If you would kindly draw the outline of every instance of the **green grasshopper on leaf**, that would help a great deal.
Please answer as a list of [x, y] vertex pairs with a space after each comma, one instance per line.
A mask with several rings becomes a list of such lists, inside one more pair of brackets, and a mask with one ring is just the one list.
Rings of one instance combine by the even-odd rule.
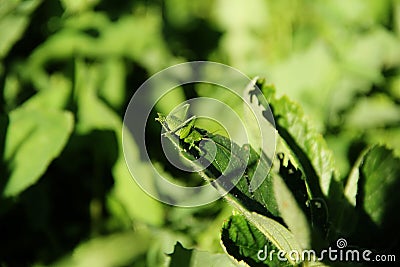
[[[194, 126], [196, 117], [186, 118], [189, 105], [184, 105], [167, 115], [159, 114], [156, 120], [160, 122], [165, 130], [164, 134], [182, 151], [187, 152], [183, 156], [189, 155], [197, 158], [196, 149], [203, 158], [203, 160], [193, 163], [203, 168], [202, 175], [209, 182], [216, 182], [212, 185], [225, 194], [227, 192], [249, 209], [280, 221], [279, 214], [273, 192], [272, 180], [272, 176], [268, 176], [267, 163], [265, 157], [262, 157], [248, 144], [240, 146], [224, 136], [207, 132]], [[251, 190], [250, 180], [254, 173], [258, 162], [262, 163], [262, 167], [267, 177], [263, 182], [259, 190], [255, 191]], [[212, 142], [205, 142], [201, 151], [197, 143], [202, 140], [209, 140]], [[188, 151], [183, 146], [191, 148], [194, 146], [195, 150]], [[171, 138], [172, 134], [176, 135], [181, 143], [177, 142], [177, 138]], [[234, 182], [234, 187], [232, 192], [230, 187]], [[216, 152], [211, 151], [213, 146]], [[218, 176], [223, 178], [218, 181]], [[189, 160], [193, 161], [192, 157], [188, 158]]]
[[186, 104], [176, 110], [175, 110], [166, 116], [158, 112], [158, 118], [155, 119], [160, 122], [166, 131], [163, 135], [171, 134], [172, 133], [176, 134], [179, 138], [181, 140], [189, 145], [189, 151], [193, 147], [200, 152], [200, 148], [194, 143], [202, 140], [204, 136], [198, 129], [194, 127], [195, 122], [196, 118], [195, 116], [190, 117], [190, 118], [185, 120], [189, 108], [189, 104]]

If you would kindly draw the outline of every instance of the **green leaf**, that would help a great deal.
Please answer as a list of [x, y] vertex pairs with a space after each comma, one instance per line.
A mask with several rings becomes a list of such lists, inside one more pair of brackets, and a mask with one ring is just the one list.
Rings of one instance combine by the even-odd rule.
[[58, 74], [54, 74], [49, 77], [49, 82], [47, 88], [44, 88], [38, 92], [24, 103], [24, 106], [28, 107], [46, 109], [50, 110], [55, 109], [61, 109], [66, 108], [70, 99], [72, 92], [72, 85], [70, 81], [63, 76]]
[[[320, 90], [320, 88], [330, 88], [339, 75], [340, 71], [331, 52], [331, 48], [324, 42], [313, 42], [303, 50], [292, 53], [284, 60], [272, 67], [268, 76], [279, 89], [279, 93], [290, 96], [291, 100], [301, 103], [305, 113], [310, 115], [314, 121], [315, 125], [319, 128], [323, 127], [322, 123], [325, 118], [327, 111], [326, 107], [330, 100], [331, 90]], [[318, 89], [318, 93], [314, 92]]]
[[[308, 198], [307, 202], [310, 208], [311, 218], [310, 222], [315, 226], [321, 230], [323, 235], [328, 233], [328, 221], [331, 219], [327, 216], [336, 217], [340, 212], [337, 203], [341, 201], [342, 191], [337, 180], [335, 180], [335, 166], [332, 153], [328, 148], [321, 134], [320, 135], [310, 122], [299, 105], [293, 102], [286, 96], [275, 98], [275, 88], [271, 85], [264, 85], [262, 82], [262, 91], [271, 108], [279, 135], [278, 140], [282, 141], [287, 146], [289, 153], [285, 153], [285, 156], [289, 156], [295, 166], [300, 169], [306, 186]], [[249, 92], [251, 101], [254, 94], [260, 105], [264, 106], [268, 111], [268, 105], [258, 91]], [[266, 113], [265, 119], [269, 119]], [[333, 193], [334, 197], [329, 198]]]
[[273, 244], [277, 249], [282, 251], [289, 262], [294, 265], [297, 262], [290, 258], [289, 255], [291, 251], [295, 251], [302, 254], [302, 249], [300, 245], [293, 234], [286, 228], [281, 224], [274, 220], [266, 217], [257, 213], [249, 211], [244, 207], [235, 199], [229, 195], [227, 195], [226, 198], [230, 204], [234, 207], [251, 223], [265, 236], [267, 240]]
[[393, 151], [381, 146], [375, 146], [366, 150], [362, 153], [352, 169], [345, 188], [345, 196], [353, 206], [341, 206], [342, 210], [339, 221], [338, 230], [353, 236], [352, 238], [358, 241], [362, 246], [388, 246], [392, 240], [396, 240], [399, 236], [394, 234], [400, 223], [398, 216], [393, 216], [397, 211], [400, 201], [400, 197], [397, 191], [400, 186], [399, 182], [400, 172], [400, 159], [394, 156]]
[[380, 69], [384, 66], [394, 66], [400, 63], [400, 52], [397, 47], [399, 43], [398, 38], [385, 28], [377, 26], [364, 34], [352, 42], [347, 43], [347, 48], [344, 52], [344, 56], [343, 60], [346, 64], [344, 67], [347, 71], [355, 73], [360, 77], [371, 82], [377, 82], [383, 79]]
[[124, 134], [126, 147], [122, 148], [122, 131], [125, 131], [121, 119], [116, 112], [111, 109], [98, 97], [96, 89], [101, 81], [100, 77], [101, 73], [100, 67], [95, 65], [89, 66], [81, 61], [77, 61], [76, 66], [76, 88], [78, 108], [78, 115], [77, 132], [81, 134], [85, 134], [96, 129], [101, 130], [105, 129], [114, 131], [119, 145], [119, 150], [118, 157], [112, 171], [115, 183], [112, 191], [109, 197], [121, 203], [130, 219], [138, 219], [154, 225], [160, 225], [163, 221], [163, 208], [161, 203], [147, 195], [132, 178], [125, 161], [124, 152], [128, 155], [127, 159], [135, 162], [135, 166], [144, 177], [148, 177], [149, 182], [153, 181], [151, 174], [151, 165], [141, 161], [138, 148], [132, 137], [127, 130]]
[[233, 262], [226, 254], [221, 254], [217, 253], [215, 254], [203, 251], [199, 251], [195, 249], [186, 249], [178, 242], [175, 246], [173, 253], [169, 254], [170, 258], [170, 262], [169, 267], [199, 267], [208, 266], [212, 267], [223, 266], [231, 267], [238, 266], [246, 266], [246, 265]]
[[364, 151], [363, 151], [356, 161], [352, 169], [351, 170], [349, 175], [347, 179], [346, 185], [344, 189], [344, 194], [347, 199], [352, 206], [354, 207], [356, 206], [358, 190], [358, 184], [360, 177], [360, 168], [363, 163], [366, 153], [370, 150], [368, 149]]
[[[163, 207], [160, 202], [147, 195], [133, 179], [124, 159], [123, 156], [120, 156], [114, 166], [112, 171], [115, 181], [114, 187], [109, 197], [115, 199], [122, 204], [124, 209], [131, 220], [140, 220], [153, 225], [161, 225], [163, 222], [164, 214]], [[135, 166], [139, 169], [143, 177], [148, 177], [150, 183], [153, 179], [150, 175], [149, 165], [140, 161], [139, 156], [136, 152], [138, 151], [136, 144], [131, 140], [129, 143], [129, 149], [133, 156], [131, 159], [135, 160], [136, 164]], [[124, 134], [124, 138], [128, 138], [128, 134]], [[123, 141], [127, 144], [127, 140]], [[136, 204], [140, 202], [140, 205]]]
[[[231, 205], [237, 209], [266, 236], [266, 238], [278, 248], [287, 252], [293, 249], [301, 252], [301, 247], [291, 232], [275, 220], [282, 221], [279, 214], [274, 192], [273, 176], [268, 174], [268, 170], [266, 162], [267, 159], [265, 155], [258, 155], [250, 145], [244, 145], [241, 147], [224, 136], [211, 134], [202, 129], [198, 129], [194, 127], [193, 131], [201, 131], [204, 135], [203, 142], [199, 148], [200, 152], [196, 150], [191, 150], [185, 142], [178, 142], [172, 138], [170, 138], [174, 145], [178, 147], [182, 153], [182, 155], [188, 159], [203, 157], [197, 164], [204, 164], [205, 169], [201, 172], [204, 178], [209, 181], [222, 193], [228, 192], [225, 197]], [[252, 192], [247, 176], [251, 176], [260, 161], [262, 173], [266, 177], [258, 189]], [[230, 191], [231, 185], [236, 182], [234, 187]], [[222, 175], [223, 179], [214, 180]], [[160, 123], [164, 116], [160, 115]], [[266, 217], [260, 214], [276, 219], [274, 220]], [[210, 152], [214, 149], [215, 153]]]
[[[186, 159], [191, 160], [202, 157], [200, 160], [195, 163], [204, 168], [201, 173], [206, 180], [212, 182], [215, 180], [214, 186], [224, 194], [228, 192], [249, 209], [273, 218], [279, 218], [279, 213], [276, 202], [274, 198], [272, 176], [268, 175], [267, 158], [263, 153], [260, 157], [251, 146], [247, 144], [240, 147], [235, 143], [230, 141], [230, 139], [217, 134], [212, 134], [202, 129], [191, 127], [192, 132], [201, 132], [203, 136], [201, 147], [191, 151], [191, 145], [184, 142], [179, 142], [169, 134], [165, 135], [181, 152], [182, 157]], [[255, 168], [260, 165], [261, 176], [265, 175], [265, 178], [259, 188], [253, 192], [248, 179], [254, 174]], [[159, 114], [159, 120], [163, 125], [167, 123], [164, 115]], [[164, 126], [168, 129], [169, 125]], [[221, 179], [216, 180], [219, 176]]]
[[15, 1], [11, 1], [3, 0], [0, 3], [0, 60], [5, 57], [14, 44], [16, 42], [21, 38], [25, 30], [29, 23], [29, 16], [37, 7], [41, 2], [41, 0]]
[[98, 0], [83, 1], [77, 0], [61, 0], [62, 5], [63, 5], [67, 12], [72, 13], [78, 13], [83, 12], [95, 6], [100, 1]]
[[44, 173], [51, 161], [59, 155], [64, 147], [73, 128], [73, 118], [71, 113], [64, 111], [50, 111], [38, 109], [22, 107], [14, 110], [10, 114], [10, 123], [7, 132], [4, 157], [9, 170], [9, 176], [2, 195], [7, 197], [16, 196], [28, 187], [36, 183], [40, 176]]
[[[334, 165], [332, 152], [328, 148], [323, 138], [311, 124], [298, 104], [294, 103], [285, 96], [278, 98], [275, 97], [275, 87], [270, 85], [265, 85], [263, 80], [259, 79], [256, 84], [262, 88], [263, 96], [259, 91], [255, 90], [249, 91], [247, 96], [251, 102], [255, 102], [264, 107], [263, 115], [266, 121], [270, 121], [268, 111], [270, 107], [275, 119], [275, 124], [278, 131], [277, 141], [278, 145], [276, 152], [279, 156], [283, 156], [280, 160], [280, 164], [281, 170], [287, 167], [281, 165], [289, 162], [292, 167], [287, 169], [294, 173], [299, 171], [299, 175], [291, 175], [285, 172], [281, 173], [292, 193], [296, 197], [296, 201], [292, 201], [292, 207], [300, 212], [299, 207], [305, 212], [312, 227], [319, 230], [322, 237], [328, 232], [328, 207], [336, 205], [328, 202], [328, 196], [331, 192], [331, 186], [334, 175]], [[305, 220], [296, 221], [287, 214], [286, 220], [292, 223], [292, 228], [302, 228], [307, 224]], [[310, 237], [303, 235], [301, 239], [303, 244], [308, 246]], [[321, 241], [321, 237], [317, 237], [317, 240]], [[301, 195], [307, 195], [306, 199]], [[297, 208], [294, 207], [297, 201]], [[300, 226], [296, 225], [300, 222]]]
[[[280, 176], [277, 175], [274, 179], [274, 186], [275, 198], [277, 202], [280, 212], [281, 216], [284, 220], [291, 232], [292, 232], [303, 248], [311, 248], [311, 231], [309, 223], [306, 216], [304, 212], [295, 198], [293, 194]], [[297, 178], [295, 177], [288, 177], [288, 179], [293, 178]]]
[[[162, 22], [158, 14], [158, 10], [149, 7], [146, 14], [134, 16], [128, 15], [122, 16], [117, 20], [113, 22], [104, 14], [92, 12], [86, 12], [78, 16], [72, 16], [66, 20], [64, 28], [52, 35], [33, 52], [29, 59], [29, 68], [33, 71], [30, 74], [36, 86], [41, 88], [45, 86], [46, 78], [45, 69], [46, 63], [56, 60], [63, 61], [73, 58], [77, 55], [93, 58], [103, 59], [106, 58], [129, 58], [139, 63], [150, 73], [154, 73], [160, 70], [160, 62], [169, 62], [171, 57], [163, 39], [160, 26]], [[83, 32], [83, 30], [93, 29], [98, 30], [99, 35], [98, 39]], [[142, 35], [144, 30], [147, 35]]]
[[280, 261], [278, 258], [278, 249], [254, 226], [246, 220], [246, 218], [240, 215], [232, 215], [224, 224], [222, 228], [221, 240], [225, 250], [229, 254], [237, 261], [241, 262], [242, 260], [251, 266], [258, 266], [266, 263], [269, 266], [292, 266], [286, 260]]
[[245, 266], [244, 264], [233, 262], [232, 261], [226, 254], [220, 253], [211, 253], [204, 251], [197, 251], [199, 252], [195, 253], [192, 261], [192, 266], [195, 267], [209, 266], [214, 267], [225, 266], [229, 267], [240, 266]]
[[393, 156], [393, 152], [385, 147], [377, 146], [369, 151], [364, 157], [364, 161], [361, 167], [361, 171], [362, 183], [359, 183], [359, 194], [362, 194], [357, 201], [357, 205], [362, 205], [366, 212], [379, 227], [389, 233], [391, 230], [395, 231], [400, 223], [400, 220], [398, 216], [391, 216], [396, 213], [400, 204], [400, 196], [397, 191], [400, 186], [400, 159]]
[[51, 265], [52, 266], [61, 267], [74, 266], [79, 267], [94, 266], [103, 267], [126, 266], [130, 265], [134, 260], [136, 258], [146, 253], [149, 248], [152, 239], [150, 234], [142, 229], [142, 231], [132, 232], [123, 232], [114, 234], [107, 236], [94, 238], [77, 246], [71, 254], [63, 259]]
[[[240, 147], [235, 143], [223, 136], [207, 134], [216, 145], [216, 155], [213, 164], [217, 172], [209, 168], [205, 171], [205, 176], [211, 179], [218, 177], [223, 173], [227, 177], [233, 182], [237, 181], [235, 186], [229, 193], [242, 203], [248, 209], [270, 217], [279, 218], [279, 210], [274, 195], [273, 176], [269, 174], [269, 170], [267, 167], [267, 158], [264, 154], [258, 155], [252, 147], [246, 144]], [[265, 178], [259, 187], [254, 191], [251, 190], [249, 178], [253, 175], [259, 163], [261, 172], [260, 175], [264, 175]], [[208, 141], [203, 148], [206, 152], [211, 150], [207, 148]], [[218, 183], [222, 188], [227, 187], [223, 183]], [[237, 172], [244, 168], [244, 173]], [[205, 155], [207, 159], [208, 154]], [[237, 176], [241, 174], [243, 176]]]
[[276, 155], [272, 172], [274, 176], [274, 187], [275, 197], [279, 206], [280, 214], [286, 224], [296, 237], [303, 248], [310, 248], [311, 244], [315, 247], [324, 247], [323, 237], [326, 233], [328, 226], [328, 208], [324, 199], [318, 198], [312, 198], [309, 193], [309, 189], [305, 182], [304, 175], [295, 162], [293, 153], [286, 144], [282, 138], [278, 136], [278, 142], [276, 150]]
[[352, 110], [348, 112], [346, 119], [346, 127], [350, 129], [359, 129], [361, 130], [382, 127], [386, 125], [394, 125], [399, 122], [400, 114], [400, 110], [399, 106], [394, 103], [390, 98], [383, 94], [375, 94], [374, 96], [370, 97], [361, 98], [354, 106]]
[[264, 94], [272, 108], [273, 115], [275, 119], [276, 127], [280, 136], [283, 138], [293, 153], [299, 166], [306, 177], [306, 181], [313, 196], [322, 198], [328, 195], [329, 188], [331, 180], [334, 176], [334, 164], [332, 152], [328, 148], [326, 143], [322, 136], [310, 122], [299, 105], [290, 100], [287, 96], [275, 98], [275, 87], [267, 85], [262, 88]]
[[125, 99], [125, 81], [126, 71], [125, 66], [122, 60], [114, 58], [107, 60], [102, 71], [104, 76], [103, 86], [101, 87], [99, 92], [100, 96], [106, 100], [106, 102], [110, 104], [113, 108], [117, 109], [121, 108], [122, 105]]
[[212, 222], [210, 223], [204, 231], [202, 231], [198, 238], [198, 245], [201, 249], [214, 252], [218, 252], [223, 251], [220, 244], [221, 240], [220, 241], [221, 226], [232, 213], [233, 209], [230, 205], [224, 205], [222, 210], [217, 217], [213, 218]]

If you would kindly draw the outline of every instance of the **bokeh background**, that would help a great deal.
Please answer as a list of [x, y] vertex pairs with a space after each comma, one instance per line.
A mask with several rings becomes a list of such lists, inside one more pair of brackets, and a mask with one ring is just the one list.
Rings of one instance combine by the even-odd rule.
[[[174, 64], [195, 60], [209, 60], [231, 65], [251, 77], [262, 76], [275, 85], [279, 95], [285, 94], [300, 104], [317, 129], [323, 134], [334, 153], [340, 177], [345, 178], [360, 152], [371, 143], [384, 144], [400, 154], [400, 0], [283, 0], [279, 1], [265, 0], [124, 1], [96, 0], [0, 0], [0, 193], [0, 266], [168, 266], [176, 242], [211, 253], [223, 253], [219, 241], [220, 227], [232, 210], [221, 200], [199, 208], [176, 208], [159, 203], [145, 194], [131, 178], [124, 161], [121, 142], [122, 120], [126, 106], [137, 88], [150, 76]], [[205, 94], [201, 89], [183, 90], [178, 88], [170, 99], [157, 106], [157, 111], [166, 112], [184, 100]], [[160, 155], [160, 146], [154, 145], [149, 148], [155, 165], [169, 177], [183, 181], [192, 178], [171, 168]], [[137, 167], [145, 178], [148, 173], [149, 164], [141, 162], [140, 154], [136, 153]], [[159, 140], [160, 126], [155, 124], [148, 128], [149, 139]]]

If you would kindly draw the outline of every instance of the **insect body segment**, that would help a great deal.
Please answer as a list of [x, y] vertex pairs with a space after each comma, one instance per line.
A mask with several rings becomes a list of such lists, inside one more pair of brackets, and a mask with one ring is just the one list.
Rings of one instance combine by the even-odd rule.
[[176, 132], [177, 135], [179, 135], [180, 139], [184, 139], [189, 136], [194, 126], [195, 121], [195, 117], [193, 117], [188, 120], [185, 122], [181, 124], [184, 126], [177, 131]]
[[193, 128], [191, 132], [183, 139], [185, 143], [186, 143], [190, 144], [189, 148], [190, 150], [193, 146], [194, 147], [200, 152], [201, 152], [199, 148], [196, 145], [195, 147], [195, 142], [201, 141], [203, 139], [203, 135], [198, 131], [194, 128]]

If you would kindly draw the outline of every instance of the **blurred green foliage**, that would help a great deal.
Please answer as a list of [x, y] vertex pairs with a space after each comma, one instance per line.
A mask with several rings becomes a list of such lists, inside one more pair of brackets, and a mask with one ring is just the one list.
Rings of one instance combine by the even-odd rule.
[[[204, 207], [187, 209], [169, 207], [158, 202], [146, 195], [131, 178], [124, 161], [121, 144], [122, 119], [127, 103], [136, 90], [148, 77], [168, 66], [190, 60], [213, 60], [233, 66], [250, 76], [265, 76], [277, 86], [277, 94], [286, 94], [301, 104], [312, 122], [324, 135], [334, 153], [340, 175], [344, 180], [361, 151], [370, 144], [379, 143], [386, 145], [400, 155], [400, 2], [396, 0], [309, 1], [305, 0], [228, 0], [207, 1], [147, 0], [128, 1], [74, 0], [49, 1], [39, 0], [0, 0], [0, 179], [1, 198], [0, 207], [0, 266], [44, 265], [85, 266], [167, 266], [176, 242], [212, 253], [223, 252], [219, 244], [220, 226], [232, 211], [224, 202], [219, 201]], [[178, 88], [174, 94], [178, 97], [157, 106], [158, 111], [166, 113], [182, 100], [204, 94], [200, 87], [189, 92]], [[171, 169], [162, 158], [154, 158], [167, 175], [177, 178], [182, 174]], [[135, 141], [131, 146], [143, 176], [147, 175], [148, 164], [141, 164]], [[149, 136], [159, 141], [159, 126], [149, 126]], [[160, 148], [156, 145], [150, 148], [150, 155], [156, 155]]]

